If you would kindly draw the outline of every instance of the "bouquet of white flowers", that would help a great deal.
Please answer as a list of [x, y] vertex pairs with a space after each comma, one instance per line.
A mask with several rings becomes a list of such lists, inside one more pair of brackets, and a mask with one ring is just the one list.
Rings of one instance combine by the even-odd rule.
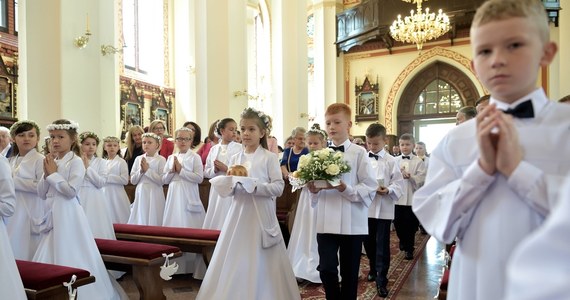
[[294, 190], [301, 188], [310, 181], [321, 180], [328, 181], [331, 185], [335, 186], [339, 184], [340, 178], [341, 175], [350, 171], [350, 167], [344, 159], [343, 153], [338, 151], [336, 152], [328, 147], [323, 149], [314, 151], [302, 156], [299, 158], [298, 169], [289, 176], [290, 182]]

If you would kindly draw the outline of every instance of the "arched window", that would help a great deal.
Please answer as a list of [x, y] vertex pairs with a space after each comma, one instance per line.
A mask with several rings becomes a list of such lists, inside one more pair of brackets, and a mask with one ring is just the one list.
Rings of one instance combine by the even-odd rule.
[[414, 109], [414, 115], [419, 115], [446, 114], [458, 111], [462, 106], [462, 101], [460, 96], [456, 89], [452, 87], [449, 83], [441, 79], [436, 79], [427, 85], [426, 88], [421, 91], [417, 99]]
[[254, 18], [254, 44], [253, 49], [254, 55], [253, 68], [253, 73], [248, 84], [248, 90], [251, 95], [255, 95], [257, 98], [249, 98], [249, 106], [258, 108], [266, 112], [271, 112], [271, 41], [269, 12], [265, 1], [259, 1], [258, 10]]

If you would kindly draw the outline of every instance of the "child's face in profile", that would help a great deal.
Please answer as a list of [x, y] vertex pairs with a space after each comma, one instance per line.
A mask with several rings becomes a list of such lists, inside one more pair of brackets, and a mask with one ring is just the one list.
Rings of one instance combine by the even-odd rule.
[[504, 102], [511, 103], [530, 93], [535, 89], [539, 68], [548, 65], [556, 52], [556, 45], [552, 43], [544, 43], [541, 39], [539, 30], [530, 18], [518, 17], [513, 17], [502, 20], [489, 22], [471, 29], [471, 40], [473, 51], [472, 67], [478, 77], [494, 98]]
[[375, 153], [380, 152], [383, 148], [384, 150], [385, 143], [384, 136], [380, 136], [370, 137], [367, 136], [366, 141], [367, 147], [370, 152]]
[[338, 113], [325, 115], [325, 124], [327, 133], [332, 141], [338, 146], [339, 144], [344, 142], [348, 137], [348, 133], [350, 128], [352, 124], [348, 116], [343, 112]]
[[324, 148], [325, 142], [321, 136], [319, 135], [315, 135], [311, 134], [306, 137], [306, 144], [310, 152], [311, 151], [319, 150], [323, 148]]

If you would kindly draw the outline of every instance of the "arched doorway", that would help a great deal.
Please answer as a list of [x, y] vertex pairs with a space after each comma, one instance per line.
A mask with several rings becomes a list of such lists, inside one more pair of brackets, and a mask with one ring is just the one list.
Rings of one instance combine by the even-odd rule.
[[435, 124], [442, 123], [452, 123], [458, 109], [464, 106], [473, 106], [479, 95], [475, 85], [467, 75], [457, 68], [449, 64], [439, 61], [435, 61], [416, 74], [404, 89], [398, 105], [397, 115], [398, 125], [397, 131], [399, 136], [405, 133], [411, 133], [417, 136], [417, 129], [420, 124], [424, 124], [431, 123]]
[[[434, 119], [455, 117], [457, 109], [463, 106], [471, 105], [472, 106], [479, 97], [477, 90], [471, 79], [456, 67], [440, 61], [436, 61], [414, 76], [407, 86], [402, 94], [401, 99], [398, 105], [398, 135], [406, 133], [413, 133], [413, 120]], [[454, 95], [458, 96], [461, 102], [459, 106], [453, 105]], [[423, 99], [425, 102], [423, 111], [419, 111], [423, 104], [417, 102]], [[447, 91], [438, 89], [447, 87]]]

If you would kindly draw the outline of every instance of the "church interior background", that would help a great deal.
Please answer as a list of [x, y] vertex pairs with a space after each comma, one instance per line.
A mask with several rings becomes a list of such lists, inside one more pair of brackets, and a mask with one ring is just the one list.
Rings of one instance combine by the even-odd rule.
[[[68, 118], [79, 122], [82, 130], [91, 130], [102, 136], [123, 136], [128, 127], [136, 124], [145, 126], [155, 119], [165, 119], [171, 132], [187, 121], [196, 121], [205, 131], [213, 121], [228, 116], [237, 119], [244, 107], [253, 106], [263, 110], [274, 118], [273, 134], [281, 144], [295, 126], [309, 127], [316, 122], [323, 125], [325, 106], [336, 102], [349, 103], [354, 113], [351, 134], [360, 137], [371, 122], [383, 123], [393, 137], [410, 131], [431, 150], [449, 127], [455, 124], [454, 115], [461, 106], [471, 105], [486, 92], [470, 68], [469, 26], [475, 10], [483, 1], [429, 0], [423, 6], [443, 10], [451, 19], [451, 30], [440, 37], [426, 43], [420, 52], [414, 44], [397, 42], [389, 35], [388, 28], [398, 14], [406, 15], [416, 4], [402, 1], [366, 0], [130, 0], [96, 1], [57, 0], [51, 1], [0, 0], [0, 122], [6, 126], [20, 119], [33, 119], [42, 127], [59, 118]], [[558, 43], [560, 50], [551, 66], [541, 70], [538, 85], [543, 87], [551, 99], [556, 100], [570, 93], [570, 74], [566, 72], [570, 67], [570, 11], [560, 7], [570, 6], [570, 0], [542, 0], [550, 18], [551, 39]]]

